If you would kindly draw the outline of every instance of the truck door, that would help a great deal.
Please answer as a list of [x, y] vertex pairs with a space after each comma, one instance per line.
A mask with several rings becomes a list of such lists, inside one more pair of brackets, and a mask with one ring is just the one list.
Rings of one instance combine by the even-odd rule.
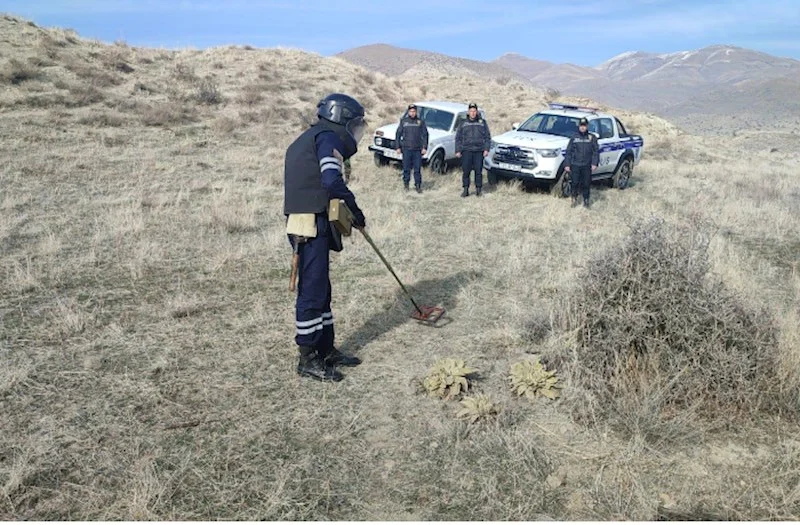
[[448, 136], [444, 140], [446, 152], [446, 158], [449, 160], [455, 158], [455, 138], [457, 130], [465, 120], [467, 120], [467, 112], [462, 112], [457, 114], [453, 122], [453, 125]]
[[611, 118], [598, 118], [589, 122], [589, 131], [594, 133], [598, 136], [599, 158], [599, 165], [594, 175], [596, 177], [604, 177], [613, 172], [623, 151], [621, 142], [616, 138], [613, 122]]

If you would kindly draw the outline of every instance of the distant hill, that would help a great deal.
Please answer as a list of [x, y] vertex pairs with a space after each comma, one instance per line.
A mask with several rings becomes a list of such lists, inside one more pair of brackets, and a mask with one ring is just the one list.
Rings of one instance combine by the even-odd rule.
[[399, 48], [383, 44], [354, 48], [339, 54], [341, 58], [375, 71], [394, 76], [423, 71], [453, 76], [473, 76], [492, 79], [507, 78], [522, 80], [543, 88], [551, 88], [567, 95], [582, 96], [622, 108], [655, 112], [668, 117], [685, 117], [689, 114], [700, 112], [719, 115], [756, 111], [761, 115], [787, 117], [785, 108], [795, 107], [800, 85], [800, 62], [730, 45], [715, 45], [696, 50], [662, 54], [634, 51], [622, 53], [594, 67], [546, 62], [515, 53], [509, 53], [489, 62], [452, 57], [437, 53]]
[[412, 69], [434, 70], [452, 76], [476, 76], [494, 79], [515, 79], [526, 82], [526, 77], [518, 72], [508, 69], [501, 64], [449, 56], [444, 54], [425, 51], [402, 48], [384, 44], [375, 44], [354, 48], [340, 53], [336, 56], [371, 70], [391, 76], [398, 76]]

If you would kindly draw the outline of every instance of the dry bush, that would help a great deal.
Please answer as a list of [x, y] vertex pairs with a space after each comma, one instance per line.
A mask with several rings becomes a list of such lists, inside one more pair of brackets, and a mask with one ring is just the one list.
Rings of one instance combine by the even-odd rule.
[[550, 87], [546, 89], [546, 96], [550, 99], [552, 100], [561, 97], [562, 93], [561, 91], [555, 88]]
[[777, 381], [778, 352], [773, 321], [766, 313], [750, 307], [709, 274], [707, 248], [711, 237], [708, 226], [696, 225], [696, 230], [669, 227], [659, 218], [636, 223], [627, 238], [588, 262], [578, 286], [566, 307], [565, 328], [574, 332], [576, 340], [572, 361], [573, 378], [578, 387], [594, 395], [594, 404], [590, 412], [646, 437], [664, 439], [665, 424], [701, 419], [712, 422], [765, 410], [778, 410], [789, 407]]
[[89, 85], [80, 84], [76, 84], [69, 87], [69, 97], [67, 100], [67, 107], [81, 107], [102, 102], [105, 98], [105, 94], [101, 91], [93, 84]]
[[165, 102], [156, 104], [143, 106], [140, 110], [140, 117], [143, 124], [147, 126], [162, 127], [187, 124], [194, 122], [198, 119], [196, 110], [184, 104], [176, 102]]
[[223, 116], [218, 118], [213, 122], [212, 126], [214, 130], [221, 134], [228, 135], [232, 133], [241, 126], [241, 122], [235, 118], [226, 116]]
[[97, 113], [92, 113], [83, 117], [78, 120], [78, 124], [101, 127], [120, 127], [124, 125], [126, 121], [121, 115], [115, 113], [105, 112], [101, 112]]
[[136, 70], [129, 64], [130, 60], [130, 52], [129, 48], [116, 46], [109, 49], [102, 57], [102, 61], [107, 68], [123, 73], [128, 74], [133, 72]]
[[68, 105], [68, 100], [63, 94], [57, 93], [52, 93], [48, 94], [38, 94], [29, 96], [23, 100], [18, 102], [18, 104], [34, 108], [46, 109], [58, 106], [64, 106]]
[[38, 79], [42, 77], [42, 72], [40, 68], [33, 64], [15, 59], [11, 59], [5, 64], [0, 72], [0, 79], [4, 83], [8, 83], [17, 85], [29, 80]]
[[202, 104], [209, 105], [215, 105], [220, 104], [223, 100], [218, 84], [210, 78], [207, 78], [197, 83], [195, 89], [194, 96], [196, 101]]
[[84, 62], [83, 60], [73, 58], [73, 60], [65, 61], [64, 66], [79, 78], [95, 86], [104, 88], [118, 85], [123, 81], [120, 77], [102, 69], [93, 64]]
[[238, 102], [243, 105], [250, 106], [254, 106], [260, 103], [263, 99], [264, 86], [260, 85], [252, 84], [244, 88], [238, 98]]
[[185, 82], [192, 83], [196, 82], [198, 78], [195, 73], [195, 69], [193, 67], [183, 63], [180, 63], [175, 65], [175, 77], [180, 80]]

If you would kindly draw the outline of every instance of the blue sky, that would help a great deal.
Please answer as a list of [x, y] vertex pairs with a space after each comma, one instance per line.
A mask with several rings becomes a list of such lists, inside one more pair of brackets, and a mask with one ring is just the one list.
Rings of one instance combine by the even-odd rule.
[[800, 59], [800, 0], [512, 0], [478, 1], [407, 0], [390, 2], [345, 0], [293, 2], [289, 0], [0, 0], [0, 11], [28, 17], [40, 25], [70, 27], [86, 37], [107, 41], [124, 40], [131, 45], [175, 48], [243, 44], [265, 47], [281, 46], [301, 48], [327, 55], [352, 47], [378, 42], [484, 60], [492, 59], [506, 52], [516, 52], [539, 59], [593, 66], [623, 51], [673, 52], [718, 44], [731, 44]]

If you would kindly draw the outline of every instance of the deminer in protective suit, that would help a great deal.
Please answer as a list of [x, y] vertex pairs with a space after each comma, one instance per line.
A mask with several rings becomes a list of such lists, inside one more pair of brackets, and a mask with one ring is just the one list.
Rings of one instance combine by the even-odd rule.
[[343, 163], [357, 152], [358, 143], [366, 130], [365, 112], [363, 106], [350, 96], [342, 94], [330, 94], [318, 103], [318, 122], [302, 133], [287, 149], [285, 160], [285, 189], [284, 212], [287, 217], [287, 232], [297, 260], [297, 285], [295, 341], [299, 349], [298, 375], [322, 381], [339, 381], [344, 378], [336, 366], [356, 366], [362, 362], [359, 358], [341, 353], [334, 345], [334, 319], [331, 310], [331, 284], [329, 276], [329, 250], [341, 250], [341, 245], [336, 239], [337, 233], [329, 221], [327, 211], [331, 199], [342, 199], [352, 213], [354, 227], [361, 229], [366, 225], [364, 215], [342, 177]]

